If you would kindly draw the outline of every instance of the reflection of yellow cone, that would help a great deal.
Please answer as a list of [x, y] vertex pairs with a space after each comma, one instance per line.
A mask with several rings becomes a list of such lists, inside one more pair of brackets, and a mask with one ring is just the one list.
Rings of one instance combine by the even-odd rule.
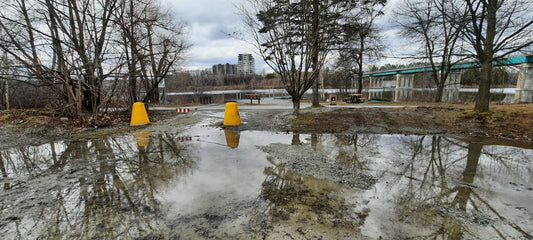
[[133, 105], [132, 110], [132, 114], [130, 124], [130, 126], [134, 126], [147, 124], [150, 123], [144, 104], [141, 102], [135, 102]]
[[224, 125], [227, 126], [233, 126], [240, 125], [241, 123], [240, 115], [239, 115], [237, 103], [233, 102], [230, 102], [226, 103], [224, 119]]
[[240, 133], [229, 129], [225, 129], [224, 131], [226, 139], [227, 145], [228, 147], [233, 148], [237, 148], [239, 144], [240, 137]]
[[136, 139], [138, 147], [146, 147], [149, 143], [149, 137], [150, 133], [147, 131], [143, 131], [141, 132], [136, 134], [134, 137]]

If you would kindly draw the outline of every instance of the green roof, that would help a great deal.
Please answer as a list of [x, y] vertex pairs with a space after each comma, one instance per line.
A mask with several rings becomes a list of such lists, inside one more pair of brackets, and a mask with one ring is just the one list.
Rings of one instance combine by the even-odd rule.
[[[412, 74], [432, 71], [432, 67], [415, 67], [417, 68], [412, 68], [393, 70], [364, 74], [363, 77], [377, 77], [390, 76], [400, 74]], [[533, 54], [528, 56], [522, 56], [506, 58], [494, 61], [493, 65], [497, 66], [501, 66], [514, 65], [525, 63], [533, 63]], [[450, 69], [464, 69], [479, 68], [481, 65], [477, 62], [469, 62], [465, 63], [461, 63], [453, 65]], [[440, 67], [436, 67], [437, 70], [440, 70]]]

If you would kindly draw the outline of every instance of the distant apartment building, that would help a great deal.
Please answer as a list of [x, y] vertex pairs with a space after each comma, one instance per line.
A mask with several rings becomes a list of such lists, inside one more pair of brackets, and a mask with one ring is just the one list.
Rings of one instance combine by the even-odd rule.
[[251, 75], [255, 74], [255, 63], [252, 54], [238, 54], [238, 64], [228, 64], [230, 63], [222, 64], [216, 64], [212, 66], [212, 71], [214, 75]]
[[238, 57], [237, 72], [238, 74], [247, 75], [251, 75], [255, 74], [255, 63], [252, 54], [239, 54]]
[[213, 74], [218, 75], [233, 75], [237, 73], [237, 65], [235, 64], [231, 64], [227, 63], [225, 64], [219, 64], [213, 65], [212, 70]]

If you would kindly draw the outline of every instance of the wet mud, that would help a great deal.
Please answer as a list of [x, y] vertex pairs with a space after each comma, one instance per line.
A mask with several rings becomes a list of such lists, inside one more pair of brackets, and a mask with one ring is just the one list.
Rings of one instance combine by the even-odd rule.
[[0, 149], [0, 235], [5, 239], [436, 239], [532, 239], [533, 225], [533, 207], [532, 150], [519, 144], [475, 141], [435, 132], [431, 134], [400, 134], [378, 131], [377, 127], [370, 132], [359, 131], [355, 128], [339, 129], [329, 133], [287, 131], [302, 122], [282, 111], [247, 111], [241, 113], [242, 126], [222, 128], [220, 112], [199, 112], [167, 118], [151, 125], [123, 131], [113, 131], [28, 144], [5, 144]]

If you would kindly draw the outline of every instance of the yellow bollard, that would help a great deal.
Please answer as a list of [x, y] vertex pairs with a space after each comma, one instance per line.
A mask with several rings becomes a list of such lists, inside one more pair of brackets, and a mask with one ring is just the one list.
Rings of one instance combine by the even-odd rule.
[[236, 126], [241, 124], [241, 122], [240, 115], [239, 115], [237, 103], [233, 102], [230, 102], [226, 103], [224, 119], [224, 125], [227, 126]]
[[132, 109], [132, 113], [131, 117], [130, 126], [135, 126], [142, 125], [150, 123], [144, 104], [141, 102], [135, 102], [133, 105]]

